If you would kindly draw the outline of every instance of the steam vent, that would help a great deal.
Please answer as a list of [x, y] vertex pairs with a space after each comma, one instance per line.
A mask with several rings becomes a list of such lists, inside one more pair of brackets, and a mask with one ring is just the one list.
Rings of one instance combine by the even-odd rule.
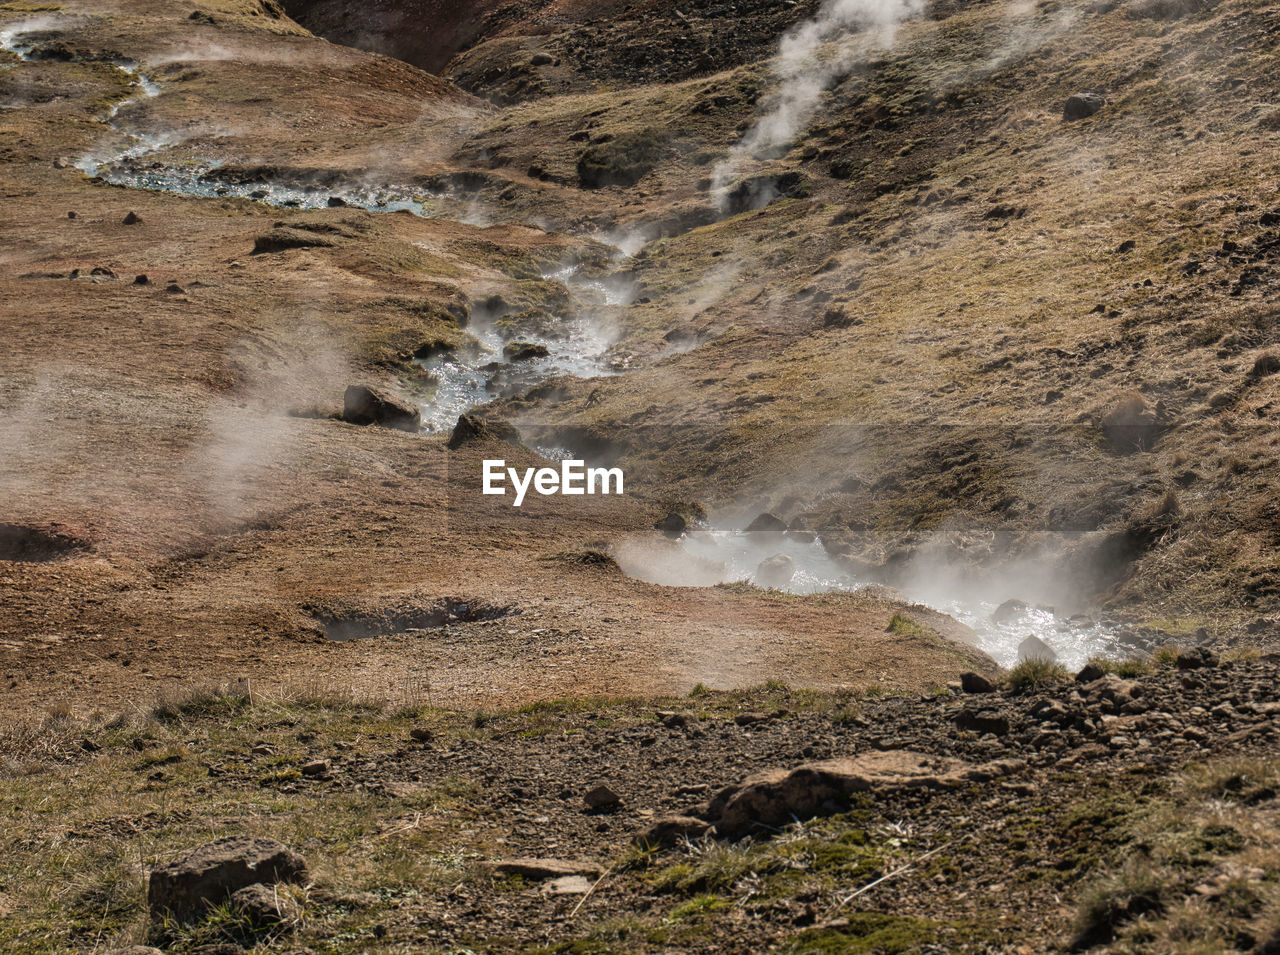
[[1280, 953], [1280, 6], [1243, 0], [192, 0], [0, 0], [0, 952], [40, 955], [389, 955], [1247, 953]]

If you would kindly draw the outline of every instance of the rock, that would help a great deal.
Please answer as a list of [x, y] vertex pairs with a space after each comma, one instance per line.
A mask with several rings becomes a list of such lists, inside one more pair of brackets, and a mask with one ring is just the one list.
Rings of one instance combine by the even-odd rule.
[[149, 277], [145, 274], [138, 274], [132, 283], [137, 286], [145, 286], [150, 284]]
[[161, 950], [150, 946], [142, 945], [135, 945], [122, 948], [118, 948], [106, 950], [105, 955], [164, 955]]
[[199, 917], [210, 908], [223, 904], [238, 890], [257, 883], [303, 883], [308, 872], [303, 858], [281, 843], [267, 839], [233, 836], [187, 851], [168, 864], [153, 869], [149, 875], [147, 898], [149, 909], [158, 915], [167, 912], [180, 919]]
[[503, 421], [482, 419], [474, 415], [464, 414], [458, 420], [447, 444], [448, 449], [455, 450], [468, 443], [499, 440], [519, 445], [521, 436], [515, 427]]
[[1020, 616], [1030, 608], [1028, 604], [1023, 601], [1015, 599], [1009, 599], [1000, 604], [990, 615], [990, 620], [998, 625], [1010, 622]]
[[1219, 657], [1206, 647], [1197, 647], [1179, 652], [1175, 660], [1175, 667], [1180, 670], [1187, 670], [1205, 668], [1216, 668], [1219, 664]]
[[1007, 735], [1010, 729], [1008, 720], [991, 711], [985, 711], [978, 713], [965, 709], [956, 715], [953, 721], [957, 728], [963, 731], [984, 734], [990, 733], [999, 736]]
[[1118, 708], [1142, 695], [1143, 691], [1141, 685], [1136, 680], [1125, 680], [1113, 674], [1108, 674], [1082, 687], [1085, 696], [1096, 697], [1109, 702]]
[[496, 873], [504, 875], [515, 875], [533, 881], [543, 881], [571, 876], [587, 876], [598, 878], [602, 873], [602, 868], [595, 863], [570, 861], [552, 858], [519, 858], [486, 864]]
[[1107, 410], [1101, 418], [1101, 428], [1105, 438], [1115, 449], [1126, 452], [1149, 449], [1154, 445], [1162, 430], [1160, 406], [1152, 406], [1142, 394], [1135, 390], [1121, 395]]
[[246, 950], [240, 946], [230, 942], [216, 942], [196, 946], [187, 950], [190, 955], [245, 955]]
[[688, 723], [688, 718], [683, 714], [673, 711], [659, 711], [656, 715], [664, 727], [671, 729], [677, 729], [685, 727]]
[[165, 291], [170, 294], [185, 294], [186, 291], [183, 287], [176, 283], [171, 283], [166, 287]]
[[670, 539], [677, 539], [683, 535], [687, 528], [687, 522], [684, 517], [677, 513], [673, 512], [654, 524], [654, 528]]
[[1033, 660], [1039, 660], [1052, 663], [1057, 660], [1056, 652], [1043, 641], [1034, 635], [1030, 635], [1019, 644], [1018, 651], [1018, 661]]
[[131, 211], [123, 218], [122, 223], [123, 225], [130, 226], [141, 223], [142, 219], [135, 212]]
[[345, 207], [349, 204], [345, 200], [337, 196], [330, 196], [327, 201], [327, 207], [332, 208], [338, 208]]
[[992, 682], [982, 675], [972, 672], [967, 672], [962, 674], [960, 678], [962, 692], [973, 694], [982, 694], [995, 692], [996, 688]]
[[231, 895], [231, 907], [246, 919], [256, 929], [277, 927], [297, 921], [300, 911], [293, 899], [286, 894], [281, 894], [278, 887], [258, 883], [238, 890]]
[[760, 562], [756, 574], [756, 582], [760, 587], [779, 589], [790, 583], [794, 576], [796, 569], [795, 561], [787, 554], [776, 554]]
[[1099, 665], [1095, 663], [1087, 663], [1075, 676], [1075, 681], [1081, 683], [1091, 683], [1106, 675], [1106, 671]]
[[719, 794], [708, 808], [707, 817], [715, 819], [716, 834], [728, 837], [742, 836], [760, 827], [774, 827], [847, 809], [850, 795], [858, 792], [887, 793], [911, 790], [954, 788], [986, 781], [1023, 770], [1026, 764], [1020, 760], [1003, 760], [977, 765], [948, 757], [933, 756], [904, 750], [891, 750], [803, 765], [792, 770], [778, 769], [758, 773]]
[[356, 425], [377, 425], [415, 433], [421, 429], [421, 416], [418, 409], [380, 390], [361, 385], [351, 385], [345, 390], [343, 420]]
[[644, 830], [633, 838], [633, 843], [642, 848], [664, 848], [673, 846], [684, 840], [700, 839], [710, 831], [711, 825], [703, 820], [691, 817], [678, 815], [657, 818]]
[[1064, 103], [1063, 118], [1067, 121], [1074, 121], [1086, 118], [1095, 114], [1106, 105], [1106, 99], [1099, 94], [1090, 92], [1072, 94]]
[[424, 743], [429, 742], [434, 738], [434, 734], [432, 730], [425, 728], [415, 728], [410, 730], [410, 738], [417, 742]]
[[302, 765], [301, 771], [304, 776], [312, 778], [326, 778], [330, 775], [331, 767], [330, 761], [324, 758], [312, 760]]
[[1249, 374], [1253, 378], [1260, 378], [1270, 376], [1280, 371], [1280, 356], [1270, 353], [1266, 353], [1257, 358]]
[[587, 791], [582, 799], [587, 811], [599, 812], [610, 811], [618, 807], [621, 803], [621, 796], [606, 785], [600, 784]]
[[578, 875], [572, 875], [563, 877], [550, 881], [543, 891], [549, 895], [585, 895], [590, 892], [593, 884], [590, 880]]
[[768, 722], [770, 718], [767, 714], [758, 712], [746, 712], [735, 715], [734, 720], [735, 724], [739, 726], [748, 726]]
[[503, 355], [506, 360], [513, 363], [523, 362], [548, 357], [550, 353], [548, 347], [542, 344], [523, 342], [510, 342], [503, 348]]
[[531, 61], [531, 65], [535, 67], [551, 65], [554, 63], [554, 58], [549, 54], [542, 52], [538, 52], [533, 55]]
[[781, 533], [787, 530], [787, 524], [776, 516], [770, 513], [762, 513], [750, 522], [745, 529], [747, 533]]

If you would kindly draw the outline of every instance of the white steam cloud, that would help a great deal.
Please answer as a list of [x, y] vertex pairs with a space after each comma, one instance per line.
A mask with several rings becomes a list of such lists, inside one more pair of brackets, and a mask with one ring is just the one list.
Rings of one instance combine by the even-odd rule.
[[[766, 112], [732, 150], [728, 158], [716, 167], [713, 190], [721, 207], [725, 204], [725, 188], [744, 160], [772, 157], [787, 147], [810, 122], [820, 105], [823, 92], [838, 77], [847, 71], [872, 48], [892, 45], [901, 22], [924, 11], [926, 0], [826, 0], [816, 16], [787, 33], [781, 41], [775, 67], [782, 84], [771, 98]], [[832, 50], [823, 49], [850, 32], [866, 31], [859, 44]]]

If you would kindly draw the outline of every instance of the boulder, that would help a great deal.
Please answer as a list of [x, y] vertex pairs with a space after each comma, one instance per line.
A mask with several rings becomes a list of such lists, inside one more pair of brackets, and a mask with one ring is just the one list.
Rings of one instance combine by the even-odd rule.
[[460, 416], [447, 444], [449, 450], [455, 450], [469, 443], [488, 441], [502, 441], [518, 445], [520, 441], [520, 434], [515, 427], [503, 421], [482, 419], [473, 415], [465, 414]]
[[995, 692], [996, 687], [989, 679], [979, 674], [972, 672], [961, 673], [960, 681], [962, 691], [971, 694], [982, 694]]
[[1034, 635], [1029, 635], [1018, 645], [1018, 658], [1020, 662], [1028, 660], [1038, 660], [1051, 663], [1057, 660], [1057, 653], [1042, 640]]
[[641, 848], [664, 848], [676, 845], [686, 839], [691, 840], [701, 838], [710, 831], [711, 825], [703, 820], [691, 817], [675, 815], [656, 818], [644, 831], [634, 836], [633, 843]]
[[656, 523], [653, 527], [669, 539], [677, 539], [683, 535], [687, 528], [687, 521], [682, 515], [672, 512]]
[[224, 904], [239, 890], [254, 884], [303, 883], [308, 872], [303, 858], [283, 844], [267, 839], [233, 836], [187, 851], [168, 864], [153, 869], [149, 876], [147, 898], [149, 909], [155, 914], [168, 913], [179, 919], [198, 918], [210, 908]]
[[776, 554], [760, 562], [756, 574], [756, 582], [760, 587], [780, 589], [792, 581], [796, 570], [796, 563], [788, 554]]
[[1101, 678], [1106, 675], [1106, 671], [1099, 665], [1095, 663], [1087, 663], [1075, 676], [1075, 681], [1081, 683], [1091, 683]]
[[1117, 450], [1125, 452], [1151, 449], [1162, 430], [1161, 407], [1151, 405], [1141, 393], [1135, 390], [1123, 394], [1112, 403], [1104, 413], [1101, 420], [1101, 429], [1106, 440]]
[[362, 385], [351, 385], [345, 390], [343, 420], [356, 425], [377, 425], [415, 433], [421, 429], [421, 416], [418, 409], [380, 390]]
[[1023, 601], [1015, 599], [1009, 599], [1000, 604], [990, 615], [991, 621], [998, 625], [1012, 621], [1030, 609], [1028, 604]]
[[1217, 667], [1219, 663], [1219, 657], [1206, 647], [1197, 647], [1180, 652], [1175, 659], [1175, 667], [1180, 670], [1186, 670]]
[[846, 809], [853, 793], [887, 794], [911, 790], [946, 789], [987, 781], [1023, 770], [1025, 763], [1019, 760], [1003, 760], [977, 765], [949, 757], [933, 756], [905, 750], [890, 750], [802, 765], [792, 770], [776, 769], [758, 773], [719, 794], [708, 807], [707, 817], [715, 820], [716, 834], [727, 837], [740, 837], [762, 827], [773, 828]]
[[991, 711], [976, 712], [966, 709], [956, 715], [953, 721], [955, 726], [962, 731], [978, 733], [984, 735], [989, 733], [999, 736], [1007, 735], [1010, 729], [1008, 720]]
[[747, 533], [781, 533], [787, 530], [787, 524], [776, 516], [770, 513], [762, 513], [750, 522], [745, 529]]
[[1072, 94], [1067, 100], [1064, 106], [1063, 117], [1065, 121], [1074, 121], [1086, 118], [1096, 113], [1106, 105], [1106, 100], [1102, 95], [1090, 92]]
[[513, 363], [524, 362], [548, 357], [550, 353], [548, 347], [542, 344], [523, 342], [511, 342], [504, 347], [503, 355], [506, 360]]

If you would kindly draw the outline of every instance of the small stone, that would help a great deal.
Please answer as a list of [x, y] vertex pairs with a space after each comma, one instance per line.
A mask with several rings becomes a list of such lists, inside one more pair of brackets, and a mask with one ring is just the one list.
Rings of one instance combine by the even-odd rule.
[[410, 730], [409, 737], [417, 742], [424, 743], [430, 742], [435, 737], [433, 731], [427, 728], [418, 727]]
[[991, 733], [997, 736], [1007, 735], [1010, 728], [1008, 720], [991, 711], [985, 711], [977, 713], [967, 709], [957, 714], [954, 718], [954, 723], [958, 729], [983, 734]]
[[739, 726], [748, 726], [769, 721], [770, 717], [766, 714], [758, 712], [747, 712], [738, 714], [734, 718], [734, 722]]
[[672, 711], [658, 711], [657, 716], [664, 727], [671, 729], [676, 729], [685, 727], [689, 721], [684, 714]]
[[329, 776], [331, 771], [331, 765], [330, 760], [321, 758], [306, 762], [301, 768], [302, 775], [312, 778], [325, 778]]
[[598, 879], [603, 870], [596, 863], [572, 861], [552, 858], [518, 858], [486, 864], [496, 873], [504, 875], [514, 875], [533, 881], [543, 881], [573, 876], [587, 876]]
[[617, 808], [621, 803], [621, 796], [606, 785], [600, 784], [587, 791], [583, 797], [583, 801], [587, 810], [599, 812], [607, 811]]
[[129, 226], [141, 223], [142, 219], [135, 212], [130, 211], [122, 221], [123, 225]]
[[145, 286], [150, 284], [150, 278], [145, 274], [138, 274], [132, 283], [137, 286]]
[[1099, 665], [1095, 663], [1087, 663], [1075, 676], [1075, 681], [1079, 683], [1091, 683], [1101, 678], [1106, 675], [1106, 671]]
[[593, 883], [581, 875], [571, 875], [554, 879], [546, 885], [544, 892], [549, 895], [585, 895], [590, 892]]
[[1106, 99], [1100, 94], [1089, 92], [1075, 94], [1069, 97], [1064, 105], [1063, 118], [1067, 121], [1074, 121], [1086, 118], [1095, 114], [1106, 105]]
[[289, 895], [281, 893], [278, 887], [259, 883], [237, 890], [231, 897], [231, 907], [244, 917], [256, 928], [266, 928], [277, 927], [295, 921], [299, 914], [298, 906]]
[[651, 848], [663, 848], [675, 845], [686, 839], [690, 840], [700, 838], [710, 830], [710, 824], [702, 820], [685, 816], [666, 816], [654, 820], [649, 827], [634, 837], [633, 842], [637, 846]]
[[1187, 670], [1205, 668], [1213, 668], [1219, 666], [1219, 659], [1217, 655], [1205, 647], [1196, 647], [1179, 653], [1175, 659], [1175, 667], [1180, 670]]

